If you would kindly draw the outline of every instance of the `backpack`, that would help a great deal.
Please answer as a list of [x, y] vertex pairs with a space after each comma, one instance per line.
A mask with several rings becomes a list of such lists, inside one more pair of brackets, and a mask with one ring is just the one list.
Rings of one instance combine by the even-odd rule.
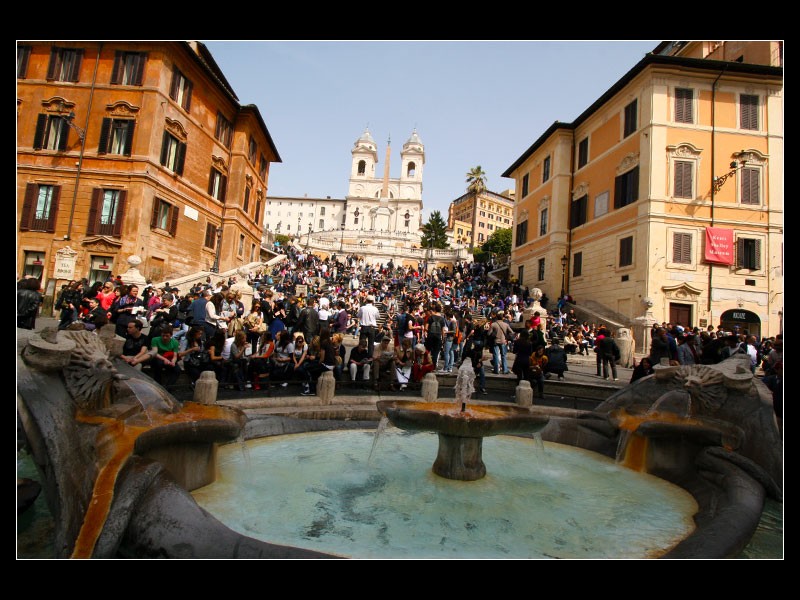
[[443, 329], [442, 325], [443, 317], [436, 315], [429, 317], [428, 326], [428, 336], [441, 336]]

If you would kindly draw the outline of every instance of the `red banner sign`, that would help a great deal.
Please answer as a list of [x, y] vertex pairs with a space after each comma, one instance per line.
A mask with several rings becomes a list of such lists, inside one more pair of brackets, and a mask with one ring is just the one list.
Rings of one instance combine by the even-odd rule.
[[706, 227], [705, 261], [710, 262], [731, 265], [734, 263], [734, 239], [733, 230], [720, 228]]

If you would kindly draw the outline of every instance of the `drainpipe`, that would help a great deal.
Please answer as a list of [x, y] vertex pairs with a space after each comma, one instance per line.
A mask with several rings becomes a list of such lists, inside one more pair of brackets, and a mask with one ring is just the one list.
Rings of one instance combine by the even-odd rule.
[[77, 198], [79, 182], [80, 178], [86, 143], [87, 132], [89, 124], [94, 93], [95, 89], [100, 56], [103, 46], [103, 42], [99, 42], [90, 95], [81, 141], [81, 146], [77, 168], [73, 195], [67, 233], [64, 239], [71, 240], [71, 235]]
[[571, 214], [572, 196], [574, 183], [575, 161], [575, 130], [573, 127], [572, 132], [572, 140], [570, 152], [570, 169], [569, 174], [570, 178], [569, 182], [567, 220], [568, 230], [567, 252], [566, 250], [567, 262], [565, 269], [564, 279], [565, 293], [569, 295], [570, 283], [571, 249], [572, 239]]
[[[711, 134], [711, 202], [710, 213], [711, 227], [714, 227], [715, 189], [714, 181], [715, 141], [715, 106], [716, 86], [719, 80], [725, 72], [725, 67], [724, 67], [712, 84], [712, 92], [711, 123], [712, 127]], [[707, 310], [711, 319], [712, 299], [712, 289], [713, 263], [708, 262], [708, 287]]]

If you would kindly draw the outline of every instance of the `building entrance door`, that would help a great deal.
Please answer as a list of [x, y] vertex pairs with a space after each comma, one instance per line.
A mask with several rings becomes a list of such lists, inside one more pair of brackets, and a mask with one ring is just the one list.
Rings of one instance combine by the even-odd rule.
[[720, 318], [720, 323], [726, 331], [735, 331], [738, 333], [746, 329], [749, 334], [760, 337], [761, 321], [757, 314], [747, 310], [739, 309], [734, 309], [723, 312]]
[[679, 324], [688, 329], [693, 328], [692, 311], [692, 306], [687, 304], [670, 303], [669, 312], [669, 322], [674, 325]]

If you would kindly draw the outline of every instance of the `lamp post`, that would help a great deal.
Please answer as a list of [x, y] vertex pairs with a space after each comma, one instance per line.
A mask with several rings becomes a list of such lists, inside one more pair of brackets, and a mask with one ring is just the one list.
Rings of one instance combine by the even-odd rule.
[[212, 272], [217, 273], [219, 272], [219, 264], [221, 245], [221, 238], [223, 230], [222, 225], [216, 227], [216, 250], [214, 263], [211, 269]]
[[562, 281], [560, 297], [561, 298], [565, 297], [566, 279], [566, 268], [568, 261], [568, 257], [564, 254], [561, 259], [562, 271]]
[[302, 217], [298, 216], [297, 225], [297, 243], [299, 247], [301, 244], [301, 218]]
[[310, 222], [308, 225], [308, 229], [307, 240], [306, 248], [307, 250], [310, 245], [310, 236], [312, 229], [312, 225]]
[[735, 160], [731, 162], [729, 166], [731, 170], [727, 173], [719, 177], [714, 177], [713, 184], [714, 191], [718, 192], [724, 184], [728, 178], [732, 177], [736, 172], [746, 166], [746, 160], [742, 159], [738, 164]]
[[341, 222], [340, 227], [341, 234], [340, 237], [340, 253], [343, 252], [343, 237], [345, 228], [345, 224]]

